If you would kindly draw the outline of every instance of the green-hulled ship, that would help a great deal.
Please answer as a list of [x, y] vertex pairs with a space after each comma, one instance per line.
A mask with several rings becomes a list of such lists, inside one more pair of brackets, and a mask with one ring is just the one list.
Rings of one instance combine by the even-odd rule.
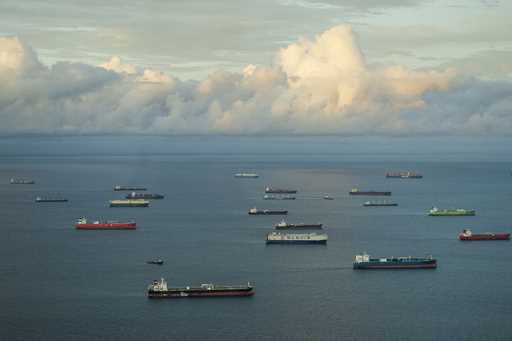
[[475, 216], [476, 213], [475, 210], [461, 209], [440, 209], [436, 207], [433, 207], [429, 212], [429, 216]]

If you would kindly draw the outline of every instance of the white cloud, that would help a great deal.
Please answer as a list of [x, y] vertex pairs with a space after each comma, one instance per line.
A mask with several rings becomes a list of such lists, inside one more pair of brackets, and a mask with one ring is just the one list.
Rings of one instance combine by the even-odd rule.
[[491, 133], [510, 134], [512, 122], [512, 84], [508, 82], [493, 82], [461, 77], [453, 69], [439, 70], [413, 70], [403, 66], [368, 66], [349, 26], [336, 26], [318, 35], [313, 40], [303, 39], [277, 52], [274, 65], [268, 67], [249, 65], [239, 72], [216, 71], [201, 81], [183, 81], [154, 69], [139, 69], [114, 57], [99, 67], [78, 63], [58, 63], [50, 67], [42, 65], [33, 51], [17, 38], [0, 38], [0, 134], [33, 133], [136, 133], [181, 134], [185, 133], [262, 134], [282, 133], [319, 134], [327, 133], [342, 134], [484, 134]]

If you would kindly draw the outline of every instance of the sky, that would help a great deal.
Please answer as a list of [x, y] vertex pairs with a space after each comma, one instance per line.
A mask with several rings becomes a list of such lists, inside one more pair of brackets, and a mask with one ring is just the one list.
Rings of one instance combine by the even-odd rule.
[[484, 0], [337, 0], [185, 1], [36, 1], [3, 0], [0, 4], [0, 134], [133, 134], [328, 134], [351, 135], [510, 135], [512, 124], [512, 24], [508, 16], [512, 11], [512, 1]]

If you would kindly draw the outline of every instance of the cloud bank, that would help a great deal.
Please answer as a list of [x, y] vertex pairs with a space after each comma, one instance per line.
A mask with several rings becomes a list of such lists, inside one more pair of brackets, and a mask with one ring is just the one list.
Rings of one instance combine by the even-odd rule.
[[249, 65], [238, 73], [218, 71], [199, 81], [184, 81], [153, 69], [139, 69], [115, 57], [98, 66], [76, 63], [60, 62], [48, 67], [42, 64], [33, 50], [18, 38], [0, 38], [0, 135], [29, 133], [58, 134], [134, 133], [147, 134], [352, 134], [408, 135], [413, 134], [510, 134], [512, 126], [512, 83], [465, 78], [453, 69], [437, 70], [413, 70], [403, 66], [373, 66], [366, 63], [355, 36], [349, 26], [336, 26], [318, 35], [312, 40], [304, 39], [279, 50], [272, 66]]

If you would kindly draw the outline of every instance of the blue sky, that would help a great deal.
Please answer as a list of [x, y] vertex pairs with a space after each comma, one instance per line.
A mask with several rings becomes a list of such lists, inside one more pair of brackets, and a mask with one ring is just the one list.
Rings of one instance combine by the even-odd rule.
[[511, 25], [512, 2], [492, 0], [377, 0], [343, 1], [326, 0], [198, 1], [31, 1], [3, 0], [0, 6], [0, 134], [37, 133], [263, 134], [270, 133], [305, 134], [464, 135], [509, 134], [512, 128], [512, 52]]

